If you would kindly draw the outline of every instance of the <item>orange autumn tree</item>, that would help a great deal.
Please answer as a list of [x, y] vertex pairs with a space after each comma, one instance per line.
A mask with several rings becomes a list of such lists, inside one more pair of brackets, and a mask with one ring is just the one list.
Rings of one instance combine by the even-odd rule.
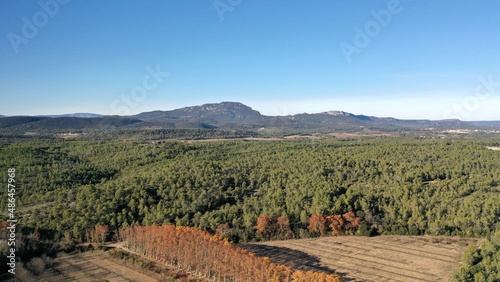
[[340, 215], [333, 215], [331, 216], [327, 216], [327, 220], [330, 228], [332, 232], [332, 235], [336, 236], [338, 235], [342, 235], [343, 233], [344, 220], [342, 216]]
[[102, 244], [107, 241], [106, 240], [107, 236], [108, 236], [109, 228], [107, 225], [98, 225], [90, 229], [85, 233], [87, 242], [98, 243]]
[[333, 274], [321, 273], [319, 272], [305, 271], [298, 270], [293, 273], [292, 277], [292, 281], [297, 282], [312, 282], [310, 281], [319, 282], [342, 282], [343, 280], [337, 275]]
[[342, 215], [343, 218], [346, 222], [346, 228], [349, 229], [353, 230], [359, 227], [360, 220], [353, 211], [350, 211]]
[[264, 239], [269, 239], [271, 236], [275, 231], [275, 226], [273, 218], [272, 218], [265, 214], [258, 216], [256, 230], [257, 237], [258, 236]]
[[311, 215], [309, 222], [308, 229], [311, 234], [317, 235], [324, 236], [330, 231], [333, 236], [343, 235], [347, 233], [352, 234], [358, 228], [360, 223], [360, 219], [352, 210], [341, 215], [330, 215], [324, 216], [316, 214]]
[[276, 228], [277, 238], [280, 239], [289, 239], [293, 238], [293, 233], [290, 226], [290, 221], [286, 216], [281, 216], [276, 218]]
[[256, 234], [260, 238], [265, 240], [274, 239], [289, 239], [293, 238], [293, 233], [290, 226], [290, 222], [288, 218], [284, 216], [275, 217], [271, 217], [265, 214], [263, 214], [257, 219]]
[[322, 236], [325, 235], [326, 231], [326, 219], [324, 216], [316, 214], [311, 215], [311, 216], [309, 220], [309, 224], [307, 228], [311, 233], [318, 234]]
[[[118, 238], [124, 243], [124, 247], [140, 255], [181, 269], [194, 275], [216, 281], [285, 281], [342, 281], [340, 280], [316, 280], [323, 275], [315, 272], [297, 273], [287, 266], [272, 263], [268, 258], [261, 258], [247, 251], [236, 247], [226, 239], [195, 228], [169, 225], [163, 226], [138, 226], [123, 228], [118, 231]], [[323, 274], [333, 278], [339, 276], [332, 274]], [[293, 275], [306, 280], [296, 280]]]

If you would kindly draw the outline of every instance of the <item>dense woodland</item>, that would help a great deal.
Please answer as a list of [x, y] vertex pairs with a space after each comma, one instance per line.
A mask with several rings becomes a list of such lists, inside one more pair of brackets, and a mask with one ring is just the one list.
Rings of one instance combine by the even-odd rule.
[[480, 248], [470, 247], [465, 253], [462, 266], [455, 272], [455, 279], [458, 281], [500, 281], [500, 231], [497, 231], [488, 235], [485, 242], [481, 246]]
[[[43, 237], [70, 242], [85, 241], [88, 230], [97, 225], [108, 225], [110, 237], [120, 228], [142, 225], [173, 225], [194, 227], [223, 236], [233, 242], [347, 234], [373, 236], [379, 234], [424, 235], [449, 235], [485, 237], [500, 229], [500, 151], [488, 150], [486, 146], [499, 146], [498, 139], [462, 140], [428, 140], [409, 138], [379, 138], [335, 140], [259, 141], [229, 141], [184, 143], [171, 141], [151, 143], [135, 141], [29, 139], [11, 139], [2, 140], [0, 153], [0, 182], [6, 183], [8, 167], [16, 167], [17, 204], [21, 211], [23, 226], [39, 230]], [[7, 201], [0, 201], [0, 209], [7, 212]], [[497, 251], [495, 268], [500, 269]], [[264, 221], [268, 229], [259, 229]], [[6, 188], [0, 192], [6, 199]], [[492, 265], [495, 259], [485, 262]]]

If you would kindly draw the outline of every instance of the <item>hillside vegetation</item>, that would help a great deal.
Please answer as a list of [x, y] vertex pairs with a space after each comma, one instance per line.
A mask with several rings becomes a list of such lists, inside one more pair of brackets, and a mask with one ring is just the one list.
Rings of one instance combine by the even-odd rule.
[[[201, 143], [159, 142], [154, 144], [134, 142], [25, 139], [14, 142], [10, 139], [3, 142], [0, 148], [0, 170], [5, 171], [12, 166], [16, 167], [18, 188], [16, 198], [21, 213], [23, 226], [37, 228], [44, 237], [71, 242], [79, 242], [85, 239], [85, 233], [96, 225], [107, 225], [111, 232], [117, 229], [135, 225], [170, 224], [195, 227], [224, 236], [234, 242], [245, 242], [264, 239], [297, 238], [332, 235], [336, 229], [334, 222], [342, 221], [339, 231], [343, 234], [374, 235], [380, 234], [486, 236], [499, 229], [500, 203], [500, 152], [486, 148], [499, 145], [496, 140], [430, 140], [381, 138], [361, 140], [308, 140], [261, 142], [247, 141], [232, 141]], [[257, 233], [258, 218], [265, 215], [272, 219], [283, 218], [286, 229], [273, 228], [271, 233]], [[351, 211], [358, 220], [356, 228], [351, 228], [344, 215]], [[309, 228], [313, 217], [326, 224], [320, 229]], [[7, 211], [7, 201], [1, 201], [1, 211]], [[6, 183], [7, 173], [1, 173], [0, 182]]]

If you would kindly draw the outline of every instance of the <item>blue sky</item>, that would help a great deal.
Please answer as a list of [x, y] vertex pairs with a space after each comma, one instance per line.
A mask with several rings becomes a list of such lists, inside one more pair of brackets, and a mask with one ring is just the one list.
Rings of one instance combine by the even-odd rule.
[[339, 110], [368, 115], [429, 119], [459, 118], [463, 120], [500, 120], [500, 20], [500, 2], [493, 0], [466, 1], [462, 0], [422, 1], [400, 0], [362, 0], [314, 1], [292, 0], [284, 2], [257, 0], [108, 1], [54, 0], [26, 1], [3, 0], [0, 4], [0, 115], [26, 115], [90, 112], [105, 114], [133, 114], [145, 111], [169, 109], [212, 102], [240, 101], [267, 115], [281, 115]]

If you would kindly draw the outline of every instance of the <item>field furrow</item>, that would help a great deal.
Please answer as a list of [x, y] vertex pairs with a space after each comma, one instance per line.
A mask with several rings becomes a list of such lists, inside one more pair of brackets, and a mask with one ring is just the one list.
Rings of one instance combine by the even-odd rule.
[[[411, 252], [424, 253], [431, 255], [433, 258], [440, 257], [444, 260], [454, 261], [460, 253], [455, 247], [449, 247], [445, 244], [439, 244], [439, 248], [437, 248], [431, 244], [425, 242], [422, 245], [422, 241], [403, 238], [404, 239], [395, 239], [395, 242], [391, 242], [390, 239], [394, 236], [388, 236], [388, 239], [379, 240], [376, 236], [373, 240], [366, 241], [367, 245], [375, 246], [374, 244], [384, 245], [389, 248], [394, 249], [394, 245], [400, 246], [405, 245], [407, 246], [404, 251], [411, 253]], [[411, 247], [417, 245], [419, 247]], [[433, 244], [438, 244], [437, 242]]]
[[262, 243], [242, 245], [242, 247], [259, 255], [266, 256], [277, 263], [286, 264], [296, 269], [335, 272], [339, 274], [348, 281], [442, 281], [449, 281], [452, 273], [459, 266], [462, 255], [468, 245], [479, 243], [476, 239], [453, 238], [422, 236], [394, 236], [365, 237], [348, 236], [264, 242]]
[[47, 271], [43, 276], [39, 277], [39, 281], [52, 281], [56, 282], [61, 281], [108, 281], [112, 282], [125, 281], [135, 281], [154, 282], [158, 280], [118, 264], [106, 258], [103, 252], [89, 252], [73, 255], [69, 255], [56, 259], [55, 266]]
[[325, 264], [339, 262], [352, 263], [357, 260], [358, 268], [367, 268], [381, 270], [386, 274], [387, 278], [395, 279], [398, 278], [403, 279], [403, 281], [437, 281], [435, 276], [413, 270], [411, 265], [406, 264], [395, 261], [386, 262], [388, 261], [382, 257], [372, 256], [368, 254], [360, 248], [354, 248], [350, 247], [346, 248], [342, 246], [324, 246], [314, 243], [307, 246], [307, 250], [303, 246], [291, 243], [291, 248], [296, 248], [302, 251], [306, 251], [322, 257]]

